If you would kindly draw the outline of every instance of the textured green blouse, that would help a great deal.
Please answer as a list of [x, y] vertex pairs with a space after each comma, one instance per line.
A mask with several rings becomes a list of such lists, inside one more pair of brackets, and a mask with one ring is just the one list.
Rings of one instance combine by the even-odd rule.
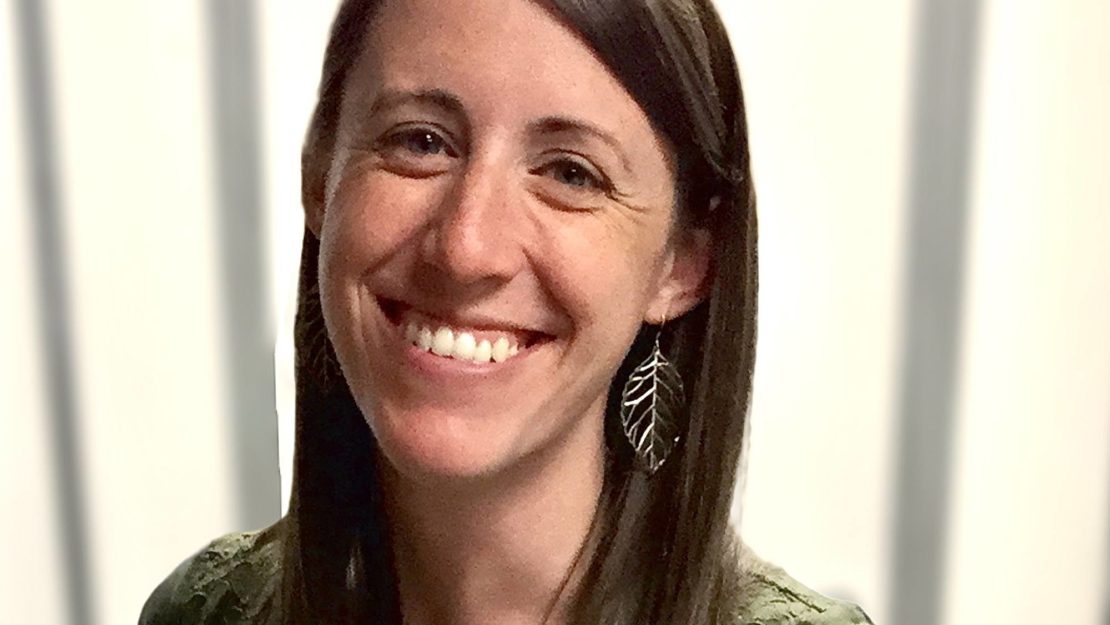
[[[147, 601], [140, 616], [139, 625], [276, 625], [280, 623], [276, 599], [281, 558], [279, 541], [274, 539], [274, 533], [253, 532], [230, 535], [217, 539], [200, 552], [183, 563], [160, 584]], [[729, 622], [738, 625], [851, 625], [872, 623], [857, 606], [821, 596], [788, 576], [784, 571], [758, 559], [750, 551], [741, 548], [738, 558], [740, 565], [725, 583], [735, 590], [726, 600], [723, 613], [731, 615]]]

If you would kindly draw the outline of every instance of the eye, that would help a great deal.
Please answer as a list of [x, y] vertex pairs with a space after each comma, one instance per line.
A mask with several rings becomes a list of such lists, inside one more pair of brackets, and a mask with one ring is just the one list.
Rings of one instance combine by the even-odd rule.
[[599, 187], [600, 183], [594, 175], [585, 168], [578, 164], [570, 161], [564, 161], [551, 168], [551, 174], [558, 181], [573, 187]]
[[547, 176], [563, 185], [577, 190], [599, 192], [607, 192], [611, 189], [611, 185], [606, 177], [593, 167], [576, 159], [566, 158], [560, 158], [532, 171], [532, 173]]
[[431, 129], [419, 127], [401, 129], [388, 135], [383, 139], [382, 144], [386, 147], [405, 150], [417, 156], [432, 156], [443, 155], [454, 158], [458, 156], [456, 152], [440, 134]]
[[438, 176], [449, 171], [457, 165], [460, 153], [447, 132], [434, 126], [410, 124], [398, 127], [386, 133], [374, 143], [373, 150], [380, 160], [381, 166], [386, 170], [401, 176], [420, 179]]

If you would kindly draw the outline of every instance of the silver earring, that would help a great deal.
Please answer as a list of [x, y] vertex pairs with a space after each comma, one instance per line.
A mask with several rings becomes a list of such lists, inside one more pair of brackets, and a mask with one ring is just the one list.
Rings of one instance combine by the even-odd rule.
[[685, 402], [682, 379], [675, 365], [665, 358], [660, 347], [661, 324], [658, 329], [651, 354], [633, 370], [623, 389], [621, 404], [621, 419], [624, 432], [635, 452], [639, 467], [650, 475], [655, 473], [663, 464], [679, 440], [678, 416]]

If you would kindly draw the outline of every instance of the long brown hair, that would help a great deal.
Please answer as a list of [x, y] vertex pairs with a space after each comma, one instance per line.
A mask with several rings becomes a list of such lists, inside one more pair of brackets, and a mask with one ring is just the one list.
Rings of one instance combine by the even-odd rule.
[[[681, 441], [666, 464], [653, 477], [636, 470], [616, 414], [622, 380], [650, 349], [654, 329], [642, 328], [613, 381], [606, 420], [607, 465], [602, 497], [592, 538], [596, 545], [572, 606], [572, 623], [609, 625], [640, 624], [701, 625], [715, 623], [732, 533], [728, 520], [745, 431], [754, 359], [757, 280], [755, 197], [751, 183], [745, 111], [737, 67], [725, 29], [709, 0], [542, 0], [546, 7], [584, 39], [634, 98], [677, 157], [680, 227], [706, 228], [713, 236], [711, 282], [706, 300], [669, 325], [665, 346], [691, 393], [683, 414]], [[281, 529], [284, 558], [281, 597], [286, 623], [402, 623], [387, 522], [376, 465], [376, 442], [343, 379], [323, 323], [317, 279], [319, 242], [306, 228], [302, 256], [296, 326], [296, 440], [292, 499]], [[339, 8], [326, 52], [317, 103], [302, 155], [304, 205], [322, 207], [328, 166], [335, 139], [346, 76], [360, 52], [379, 0], [345, 0]]]

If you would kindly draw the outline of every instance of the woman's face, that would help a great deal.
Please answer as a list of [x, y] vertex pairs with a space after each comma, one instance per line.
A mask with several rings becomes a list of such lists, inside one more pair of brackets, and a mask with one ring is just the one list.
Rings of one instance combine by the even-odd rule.
[[680, 315], [695, 304], [706, 263], [706, 236], [673, 236], [675, 183], [672, 159], [642, 110], [575, 33], [529, 0], [387, 0], [374, 18], [364, 51], [348, 78], [335, 149], [330, 158], [325, 207], [308, 207], [309, 226], [321, 236], [321, 290], [326, 321], [346, 378], [386, 457], [401, 472], [412, 476], [473, 477], [492, 475], [530, 461], [601, 457], [603, 446], [603, 417], [608, 388], [642, 322]]

